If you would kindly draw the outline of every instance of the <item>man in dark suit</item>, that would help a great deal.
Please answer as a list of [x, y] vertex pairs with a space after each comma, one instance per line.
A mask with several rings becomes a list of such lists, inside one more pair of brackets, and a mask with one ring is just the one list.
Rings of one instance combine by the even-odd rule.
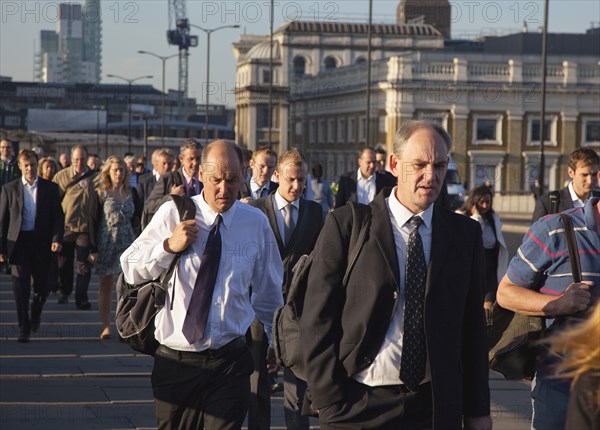
[[161, 205], [170, 199], [171, 194], [194, 196], [200, 194], [203, 188], [203, 184], [198, 177], [198, 171], [202, 148], [194, 139], [188, 139], [181, 145], [179, 159], [181, 162], [181, 168], [175, 172], [168, 171], [162, 175], [144, 204], [141, 223], [143, 229], [149, 223], [153, 216]]
[[[320, 204], [302, 198], [302, 193], [306, 184], [308, 168], [304, 158], [295, 147], [281, 155], [274, 175], [279, 184], [277, 190], [266, 197], [248, 203], [266, 214], [276, 239], [283, 265], [284, 273], [282, 289], [285, 298], [292, 279], [292, 269], [302, 255], [310, 253], [313, 249], [322, 226], [323, 213]], [[251, 335], [251, 350], [255, 359], [255, 371], [251, 378], [252, 399], [249, 415], [249, 428], [261, 429], [270, 427], [270, 403], [269, 394], [270, 386], [267, 370], [266, 361], [268, 342], [261, 323], [255, 319], [250, 329]], [[287, 429], [309, 429], [309, 418], [301, 415], [306, 383], [297, 379], [289, 369], [284, 369], [284, 411]]]
[[[48, 274], [51, 260], [51, 252], [60, 252], [64, 225], [64, 216], [60, 204], [58, 185], [37, 176], [37, 156], [34, 151], [25, 149], [18, 155], [18, 164], [23, 176], [3, 186], [0, 201], [0, 262], [7, 261], [11, 266], [14, 295], [20, 332], [18, 338], [18, 342], [28, 342], [31, 331], [36, 332], [40, 324], [42, 309], [50, 290]], [[31, 317], [29, 313], [29, 302], [31, 290], [31, 278], [33, 278], [34, 297], [31, 306]]]
[[277, 155], [273, 150], [267, 147], [262, 147], [257, 149], [253, 152], [252, 157], [249, 162], [249, 167], [252, 173], [252, 177], [240, 191], [240, 201], [247, 203], [251, 200], [265, 197], [277, 189], [278, 183], [271, 181], [277, 162]]
[[342, 286], [352, 228], [352, 209], [346, 206], [329, 214], [317, 242], [301, 319], [302, 342], [313, 409], [319, 410], [320, 428], [453, 429], [464, 429], [491, 430], [486, 335], [483, 308], [484, 291], [483, 252], [481, 229], [474, 221], [433, 204], [440, 190], [447, 167], [451, 138], [440, 125], [427, 121], [408, 121], [396, 132], [394, 150], [389, 158], [390, 166], [398, 180], [397, 187], [380, 192], [370, 205], [372, 218], [369, 230], [346, 285]]
[[335, 197], [335, 207], [338, 208], [343, 206], [350, 201], [367, 204], [385, 187], [394, 185], [392, 179], [394, 175], [387, 175], [377, 172], [376, 167], [377, 163], [375, 149], [368, 147], [363, 147], [359, 153], [358, 160], [359, 167], [357, 171], [348, 172], [340, 177], [338, 183], [339, 187]]
[[164, 173], [171, 170], [171, 151], [166, 148], [158, 148], [153, 151], [152, 156], [153, 171], [143, 174], [139, 177], [137, 189], [141, 204], [143, 206], [146, 200], [151, 194], [156, 184], [160, 179]]
[[[562, 212], [568, 209], [584, 206], [586, 200], [591, 196], [600, 196], [599, 192], [594, 190], [597, 186], [596, 174], [600, 167], [600, 158], [594, 149], [588, 148], [578, 148], [569, 155], [568, 174], [571, 180], [568, 186], [558, 191], [558, 195], [550, 193], [546, 193], [537, 199], [532, 218], [532, 224], [540, 218], [549, 214]], [[558, 206], [554, 210], [551, 201], [556, 198]]]

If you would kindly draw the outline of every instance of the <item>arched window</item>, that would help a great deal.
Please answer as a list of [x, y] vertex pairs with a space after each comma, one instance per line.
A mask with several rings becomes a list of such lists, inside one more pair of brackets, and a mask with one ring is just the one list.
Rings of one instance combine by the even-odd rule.
[[337, 63], [335, 58], [331, 56], [329, 56], [325, 58], [324, 63], [325, 70], [332, 70], [336, 68], [337, 67]]
[[293, 63], [293, 69], [294, 77], [300, 77], [304, 76], [305, 72], [306, 62], [305, 58], [301, 56], [298, 56], [294, 58]]

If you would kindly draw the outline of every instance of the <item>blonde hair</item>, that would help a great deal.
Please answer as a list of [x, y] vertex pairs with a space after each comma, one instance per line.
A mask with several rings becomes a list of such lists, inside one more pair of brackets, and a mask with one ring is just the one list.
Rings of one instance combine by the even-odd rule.
[[124, 169], [124, 175], [123, 182], [122, 186], [129, 192], [129, 182], [130, 174], [129, 170], [126, 165], [125, 161], [118, 156], [112, 155], [106, 161], [102, 168], [100, 175], [100, 186], [102, 191], [106, 191], [113, 188], [113, 185], [110, 176], [110, 169], [113, 164], [117, 164]]
[[[578, 324], [572, 326], [548, 338], [546, 341], [549, 345], [551, 351], [564, 357], [557, 365], [555, 369], [558, 377], [566, 377], [573, 378], [573, 384], [582, 375], [587, 372], [595, 374], [600, 374], [600, 324], [600, 300], [598, 300], [586, 320]], [[600, 390], [597, 386], [595, 394], [596, 408], [600, 410]]]

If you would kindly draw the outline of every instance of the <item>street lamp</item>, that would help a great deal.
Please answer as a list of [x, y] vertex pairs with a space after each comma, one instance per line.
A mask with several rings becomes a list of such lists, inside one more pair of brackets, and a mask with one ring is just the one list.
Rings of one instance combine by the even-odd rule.
[[168, 56], [161, 56], [152, 52], [141, 50], [136, 51], [140, 54], [145, 54], [150, 55], [161, 60], [162, 62], [162, 84], [161, 107], [161, 132], [162, 146], [165, 147], [165, 97], [165, 64], [168, 59], [173, 58], [178, 56], [180, 54], [175, 54]]
[[208, 125], [209, 119], [209, 86], [210, 78], [209, 80], [210, 72], [210, 47], [211, 33], [215, 32], [222, 29], [229, 28], [239, 28], [241, 25], [226, 25], [211, 29], [206, 29], [197, 25], [189, 24], [189, 26], [200, 30], [206, 33], [207, 37], [207, 47], [206, 70], [206, 80], [205, 103], [205, 125], [204, 123], [205, 131], [205, 137], [206, 143], [208, 143], [209, 133], [209, 129]]
[[132, 138], [131, 137], [131, 106], [132, 88], [132, 84], [137, 81], [143, 79], [151, 79], [154, 77], [151, 75], [145, 75], [130, 79], [119, 75], [111, 74], [107, 74], [107, 77], [119, 79], [124, 81], [128, 83], [128, 152], [131, 153]]

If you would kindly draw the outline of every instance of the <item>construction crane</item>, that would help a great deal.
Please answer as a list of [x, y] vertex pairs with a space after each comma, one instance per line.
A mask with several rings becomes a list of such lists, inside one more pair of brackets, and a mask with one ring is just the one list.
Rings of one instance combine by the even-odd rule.
[[190, 28], [188, 20], [186, 17], [186, 5], [185, 0], [169, 0], [168, 4], [169, 10], [169, 29], [167, 32], [167, 40], [169, 44], [178, 46], [179, 50], [179, 62], [178, 89], [181, 95], [181, 99], [187, 98], [188, 88], [188, 48], [198, 46], [198, 37], [194, 35], [190, 35]]

